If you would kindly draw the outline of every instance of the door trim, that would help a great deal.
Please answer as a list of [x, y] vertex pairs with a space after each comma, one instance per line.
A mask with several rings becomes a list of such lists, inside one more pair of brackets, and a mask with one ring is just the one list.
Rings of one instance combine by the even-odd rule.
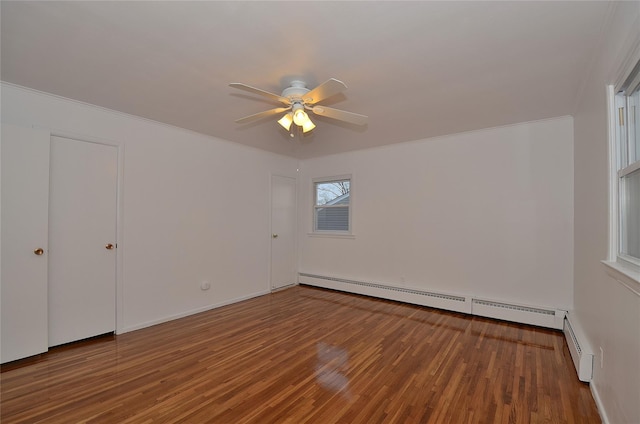
[[118, 141], [81, 134], [58, 129], [48, 129], [44, 127], [39, 127], [50, 132], [50, 137], [61, 137], [77, 141], [112, 146], [117, 148], [117, 183], [116, 206], [116, 284], [115, 292], [116, 296], [115, 302], [116, 306], [115, 316], [116, 318], [115, 333], [120, 334], [124, 332], [124, 296], [123, 263], [124, 242], [123, 229], [123, 219], [124, 215], [123, 202], [123, 190], [124, 162], [125, 142]]

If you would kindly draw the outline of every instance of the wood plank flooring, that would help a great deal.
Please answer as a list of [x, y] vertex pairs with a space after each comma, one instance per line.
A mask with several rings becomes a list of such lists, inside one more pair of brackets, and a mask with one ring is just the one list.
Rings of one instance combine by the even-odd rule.
[[302, 286], [286, 290], [134, 332], [92, 340], [58, 348], [34, 358], [1, 366], [1, 423], [377, 423], [597, 423], [601, 422], [588, 386], [578, 381], [562, 332], [507, 323], [394, 302]]

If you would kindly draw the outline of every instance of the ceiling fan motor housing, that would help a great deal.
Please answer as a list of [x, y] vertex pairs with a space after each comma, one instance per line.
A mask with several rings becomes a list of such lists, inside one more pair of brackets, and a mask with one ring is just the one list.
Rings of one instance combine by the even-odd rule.
[[293, 101], [298, 100], [302, 100], [303, 95], [310, 91], [306, 86], [305, 82], [297, 80], [291, 81], [291, 86], [284, 89], [281, 95], [283, 97], [285, 97]]

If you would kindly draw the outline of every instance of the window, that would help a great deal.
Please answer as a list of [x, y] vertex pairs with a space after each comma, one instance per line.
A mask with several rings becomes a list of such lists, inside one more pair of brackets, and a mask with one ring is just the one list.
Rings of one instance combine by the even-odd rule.
[[313, 230], [315, 233], [328, 232], [350, 234], [351, 230], [351, 177], [348, 176], [317, 179], [313, 179], [314, 197], [314, 209]]
[[616, 260], [621, 261], [636, 267], [640, 267], [640, 61], [616, 91], [613, 99], [615, 127], [615, 155], [615, 173], [612, 183], [612, 192], [617, 197], [613, 203], [617, 210], [617, 226], [616, 255]]

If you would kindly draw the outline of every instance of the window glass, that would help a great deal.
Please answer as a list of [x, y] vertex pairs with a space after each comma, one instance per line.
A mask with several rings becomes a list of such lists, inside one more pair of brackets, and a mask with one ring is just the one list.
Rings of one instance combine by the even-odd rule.
[[337, 179], [328, 181], [314, 182], [314, 231], [321, 232], [350, 232], [351, 179]]
[[628, 133], [629, 139], [628, 146], [629, 150], [628, 154], [629, 158], [629, 164], [640, 160], [640, 87], [638, 87], [632, 95], [628, 97]]
[[[342, 180], [340, 181], [326, 182], [316, 183], [316, 205], [320, 205], [331, 204], [339, 198], [344, 198], [350, 191], [350, 180]], [[347, 201], [348, 204], [348, 197], [346, 197]]]
[[637, 170], [629, 174], [624, 177], [621, 182], [621, 226], [623, 230], [621, 233], [621, 254], [636, 258], [640, 258], [640, 170]]

